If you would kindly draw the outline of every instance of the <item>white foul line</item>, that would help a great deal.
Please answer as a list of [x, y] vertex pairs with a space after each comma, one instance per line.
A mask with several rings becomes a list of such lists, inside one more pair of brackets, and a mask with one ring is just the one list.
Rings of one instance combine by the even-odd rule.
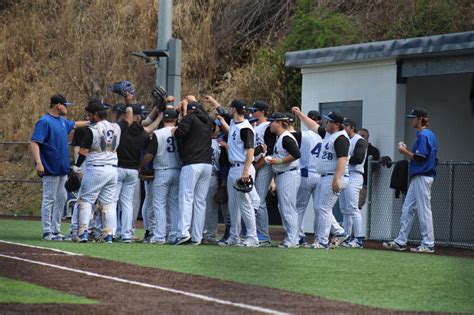
[[83, 270], [75, 269], [58, 265], [37, 261], [21, 258], [19, 257], [0, 254], [0, 257], [2, 257], [22, 261], [45, 266], [59, 269], [78, 273], [83, 274], [94, 277], [106, 279], [124, 283], [131, 284], [148, 288], [152, 288], [172, 293], [179, 294], [190, 297], [210, 302], [226, 305], [232, 306], [258, 312], [270, 314], [289, 314], [287, 313], [281, 312], [274, 310], [257, 306], [241, 303], [237, 303], [207, 296], [174, 289], [164, 287], [130, 280], [123, 279], [121, 278], [103, 275], [96, 273]]
[[69, 255], [78, 256], [83, 256], [82, 254], [66, 251], [61, 250], [53, 248], [43, 247], [39, 246], [29, 245], [21, 243], [12, 242], [8, 241], [0, 240], [0, 243], [4, 243], [9, 244], [21, 246], [33, 248], [47, 250], [49, 250], [65, 254]]

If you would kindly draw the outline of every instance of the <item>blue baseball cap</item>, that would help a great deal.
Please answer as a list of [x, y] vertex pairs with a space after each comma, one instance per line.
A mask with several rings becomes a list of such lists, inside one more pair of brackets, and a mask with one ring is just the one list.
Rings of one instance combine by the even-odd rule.
[[341, 124], [343, 124], [344, 118], [339, 114], [335, 112], [331, 112], [327, 114], [329, 115], [323, 115], [324, 118], [329, 121]]
[[284, 113], [279, 112], [275, 112], [272, 116], [267, 119], [269, 121], [289, 121], [289, 117]]
[[419, 117], [420, 118], [424, 118], [428, 117], [428, 114], [426, 110], [422, 109], [414, 109], [412, 110], [411, 110], [410, 114], [406, 115], [406, 118], [415, 118]]

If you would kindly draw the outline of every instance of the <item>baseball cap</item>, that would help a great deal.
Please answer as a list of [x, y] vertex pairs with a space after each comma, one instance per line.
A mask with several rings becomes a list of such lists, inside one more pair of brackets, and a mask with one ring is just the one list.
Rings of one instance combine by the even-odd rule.
[[417, 117], [424, 118], [428, 117], [428, 114], [426, 110], [422, 109], [415, 109], [411, 110], [410, 114], [406, 115], [406, 118], [415, 118]]
[[124, 103], [121, 103], [113, 105], [112, 110], [121, 114], [124, 114], [126, 111], [126, 105]]
[[133, 115], [141, 115], [143, 110], [145, 109], [145, 105], [139, 104], [133, 104], [132, 107], [133, 111]]
[[187, 104], [187, 110], [195, 110], [201, 107], [199, 103], [197, 102], [191, 102]]
[[349, 126], [355, 129], [356, 127], [356, 123], [352, 120], [348, 118], [344, 118], [343, 124], [347, 126]]
[[269, 121], [289, 121], [289, 120], [288, 116], [284, 113], [279, 112], [275, 112], [272, 116], [267, 119]]
[[310, 119], [317, 120], [321, 120], [321, 115], [319, 111], [315, 110], [310, 110], [312, 111], [309, 111], [307, 115]]
[[290, 123], [294, 123], [296, 119], [295, 120], [295, 116], [291, 113], [285, 113], [286, 117], [287, 116]]
[[166, 109], [163, 113], [163, 119], [169, 119], [169, 120], [173, 119], [177, 119], [178, 117], [178, 112], [176, 110], [172, 109]]
[[237, 100], [232, 101], [232, 104], [231, 102], [230, 107], [233, 107], [237, 109], [238, 110], [246, 110], [248, 108], [246, 104], [243, 100], [235, 99]]
[[86, 111], [90, 113], [94, 113], [100, 111], [106, 110], [110, 108], [111, 106], [102, 102], [98, 100], [91, 100], [85, 108], [85, 112]]
[[255, 101], [249, 109], [255, 111], [266, 111], [270, 109], [270, 108], [269, 104], [263, 101]]
[[50, 100], [50, 104], [53, 105], [58, 104], [62, 104], [66, 106], [71, 106], [73, 103], [67, 101], [66, 97], [61, 94], [56, 94], [52, 96]]
[[323, 115], [324, 119], [326, 119], [332, 122], [338, 123], [342, 124], [344, 120], [344, 118], [339, 114], [335, 112], [329, 112], [328, 115]]

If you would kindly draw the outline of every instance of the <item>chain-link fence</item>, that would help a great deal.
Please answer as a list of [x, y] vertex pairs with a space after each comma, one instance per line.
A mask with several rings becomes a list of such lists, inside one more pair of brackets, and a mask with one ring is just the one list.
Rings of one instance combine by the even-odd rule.
[[[437, 175], [432, 186], [431, 197], [434, 231], [436, 244], [447, 245], [470, 248], [474, 248], [474, 161], [450, 161], [448, 162], [439, 162], [436, 170]], [[390, 188], [390, 184], [395, 162], [390, 163], [386, 166], [381, 166], [378, 161], [370, 161], [368, 169], [367, 238], [374, 240], [392, 240], [397, 237], [400, 226], [400, 217], [405, 196], [402, 192], [399, 198], [395, 198], [395, 190]], [[419, 242], [421, 237], [418, 219], [415, 213], [414, 223], [409, 237], [409, 241]]]

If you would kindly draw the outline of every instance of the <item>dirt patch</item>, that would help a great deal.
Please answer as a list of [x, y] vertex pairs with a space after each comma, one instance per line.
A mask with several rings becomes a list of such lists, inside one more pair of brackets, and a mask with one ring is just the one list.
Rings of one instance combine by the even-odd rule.
[[[399, 314], [403, 313], [376, 308], [373, 308], [274, 289], [252, 285], [248, 285], [158, 269], [143, 267], [83, 256], [58, 255], [50, 256], [51, 251], [35, 249], [16, 245], [0, 243], [0, 253], [32, 260], [39, 261], [114, 277], [190, 292], [237, 303], [241, 303], [289, 313], [327, 313], [350, 314], [363, 313], [386, 314]], [[233, 306], [219, 304], [160, 290], [83, 275], [73, 272], [6, 258], [0, 256], [0, 276], [29, 282], [68, 293], [82, 296], [99, 301], [94, 305], [64, 305], [48, 304], [40, 305], [0, 304], [0, 313], [28, 312], [43, 313], [82, 313], [86, 312], [117, 313], [139, 313], [143, 312], [164, 313], [253, 313], [251, 311]]]

